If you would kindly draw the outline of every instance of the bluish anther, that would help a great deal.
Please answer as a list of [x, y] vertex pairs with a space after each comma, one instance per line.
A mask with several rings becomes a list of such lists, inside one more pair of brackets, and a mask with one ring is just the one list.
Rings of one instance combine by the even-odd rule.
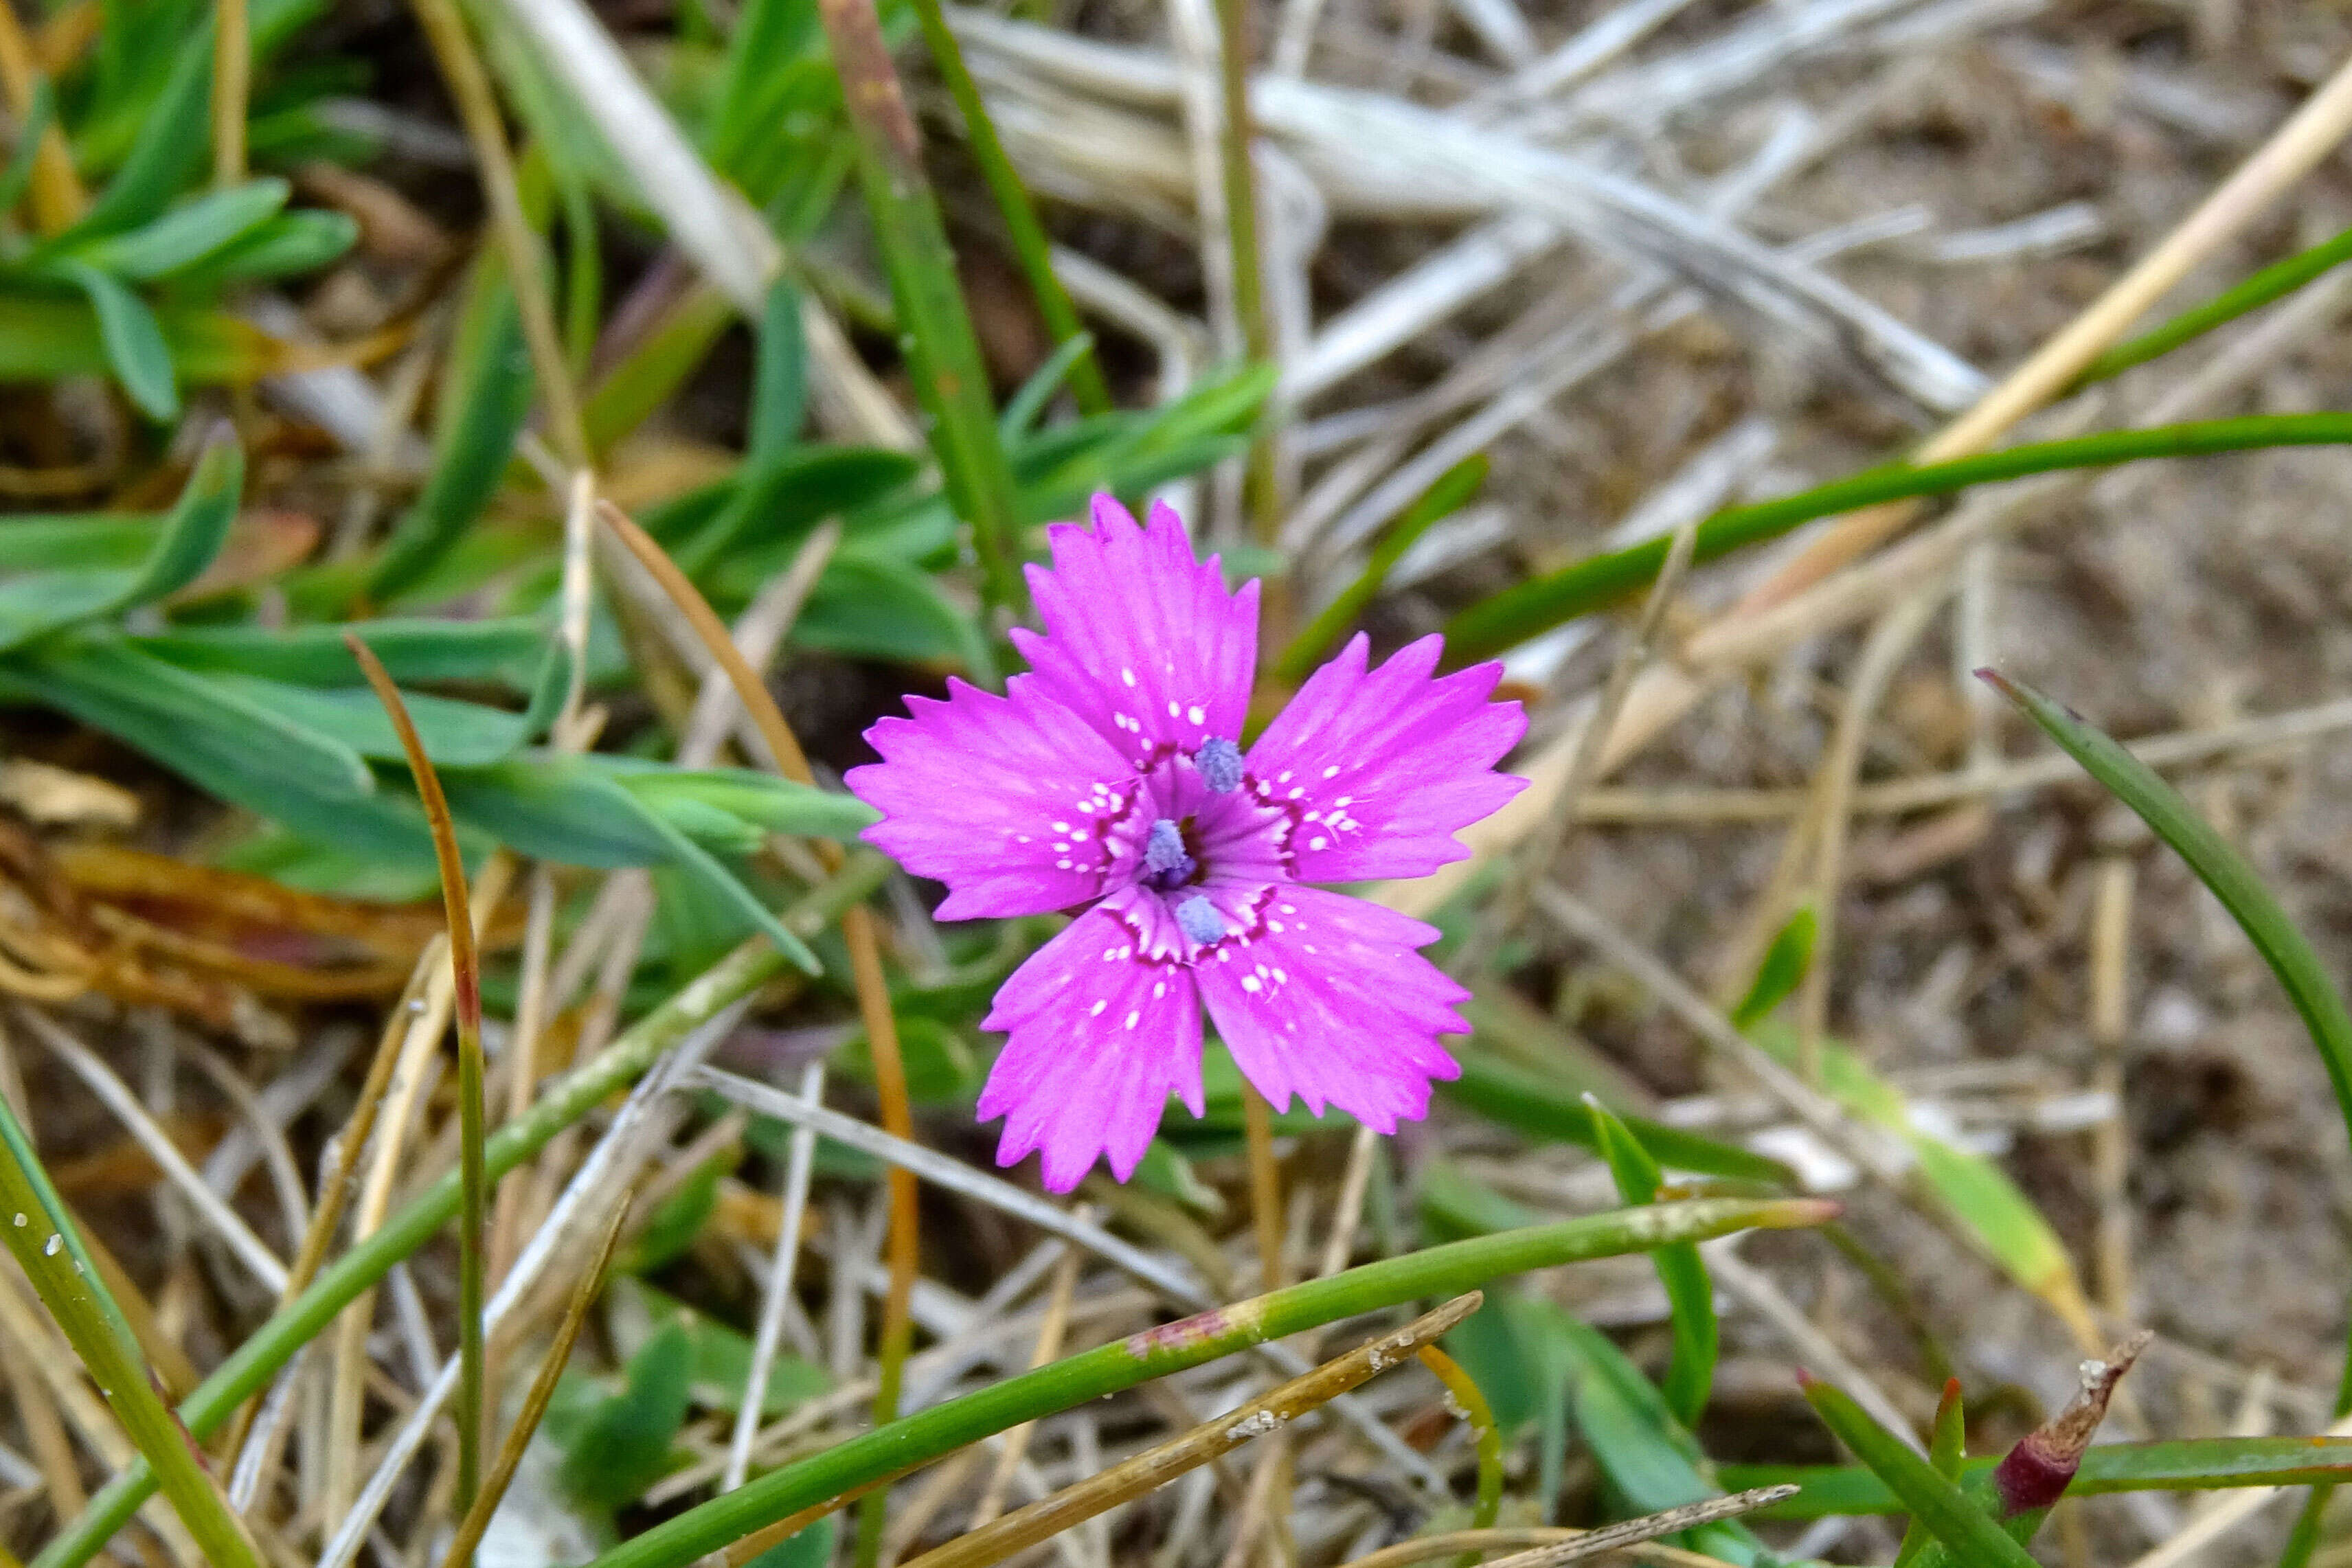
[[1181, 831], [1177, 823], [1171, 819], [1158, 819], [1151, 824], [1144, 852], [1144, 881], [1163, 891], [1182, 885], [1192, 874], [1196, 862], [1184, 848]]
[[1223, 916], [1206, 897], [1196, 894], [1177, 904], [1174, 913], [1178, 923], [1184, 934], [1195, 943], [1205, 944], [1214, 942], [1225, 935], [1226, 927]]
[[1244, 774], [1243, 756], [1234, 741], [1223, 737], [1212, 737], [1204, 741], [1195, 755], [1194, 762], [1201, 778], [1210, 790], [1219, 794], [1230, 792], [1239, 787]]

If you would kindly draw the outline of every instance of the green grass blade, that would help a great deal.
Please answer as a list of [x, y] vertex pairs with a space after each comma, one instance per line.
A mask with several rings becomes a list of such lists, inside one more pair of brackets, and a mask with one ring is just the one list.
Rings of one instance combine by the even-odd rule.
[[52, 1209], [33, 1173], [40, 1168], [29, 1139], [5, 1103], [0, 1103], [0, 1234], [131, 1438], [157, 1476], [169, 1500], [214, 1568], [259, 1568], [255, 1548], [187, 1435], [163, 1401], [152, 1374], [137, 1353], [118, 1305], [111, 1301], [62, 1207]]
[[[2277, 977], [2322, 1058], [2348, 1133], [2352, 1131], [2352, 1020], [2339, 990], [2312, 946], [2250, 864], [2174, 789], [2115, 740], [2071, 709], [2025, 685], [1990, 669], [1977, 673], [2016, 706], [2179, 855], [2235, 920]], [[2336, 1399], [2336, 1415], [2352, 1409], [2352, 1362], [2347, 1361]]]
[[2147, 332], [2111, 348], [2086, 366], [2069, 391], [2087, 386], [2167, 353], [2197, 338], [2292, 292], [2352, 257], [2352, 228], [2257, 272], [2209, 302], [2182, 312]]
[[[1889, 500], [1950, 493], [1970, 486], [2068, 469], [2110, 466], [2127, 462], [2289, 445], [2352, 444], [2352, 413], [2337, 412], [2209, 421], [2117, 432], [2022, 446], [1948, 463], [1916, 467], [1896, 464], [1874, 468], [1790, 497], [1720, 510], [1698, 525], [1694, 564], [1712, 560], [1745, 546], [1780, 537], [1808, 521]], [[1444, 627], [1450, 658], [1458, 663], [1490, 657], [1569, 621], [1634, 593], [1654, 580], [1671, 541], [1662, 538], [1585, 559], [1504, 591], [1459, 612]]]
[[[2085, 1449], [2069, 1496], [2150, 1490], [2179, 1491], [2352, 1482], [2352, 1437], [2280, 1437], [2179, 1439], [2100, 1445]], [[1821, 1517], [1895, 1513], [1904, 1507], [1885, 1483], [1865, 1468], [1844, 1466], [1727, 1465], [1718, 1471], [1726, 1487], [1735, 1490], [1790, 1482], [1801, 1486], [1801, 1493], [1759, 1512], [1759, 1519], [1811, 1520]], [[1969, 1484], [1990, 1476], [2000, 1459], [1986, 1456], [1965, 1461], [1960, 1477]]]
[[[1960, 1383], [1956, 1377], [1948, 1379], [1937, 1406], [1931, 1435], [1929, 1459], [1937, 1473], [1957, 1484], [1964, 1479], [1966, 1419]], [[1932, 1536], [1916, 1517], [1909, 1523], [1894, 1562], [1893, 1568], [1906, 1568], [1926, 1547]]]
[[1083, 415], [1109, 413], [1113, 402], [1076, 308], [1052, 266], [1049, 241], [1031, 197], [1001, 142], [978, 87], [944, 18], [940, 0], [914, 0], [914, 8], [930, 54], [955, 102], [974, 160], [989, 187], [1047, 331], [1059, 348], [1075, 350], [1067, 373], [1071, 392]]
[[1275, 661], [1273, 671], [1279, 678], [1294, 682], [1303, 680], [1317, 661], [1351, 623], [1377, 593], [1398, 561], [1430, 528], [1467, 503], [1485, 484], [1490, 462], [1485, 454], [1475, 454], [1447, 469], [1416, 499], [1374, 549], [1363, 570], [1313, 618]]
[[854, 131], [861, 183], [891, 288], [916, 395], [929, 423], [928, 434], [954, 511], [971, 529], [986, 596], [994, 604], [1018, 606], [1022, 601], [1016, 489], [999, 434], [987, 371], [959, 281], [955, 256], [923, 166], [919, 132], [903, 93], [873, 0], [842, 0], [819, 5]]
[[501, 484], [532, 402], [534, 377], [512, 291], [501, 283], [494, 287], [473, 331], [461, 336], [457, 386], [438, 430], [433, 465], [423, 492], [393, 530], [368, 583], [368, 596], [380, 603], [392, 600], [427, 575], [478, 520]]
[[[342, 1255], [235, 1350], [179, 1406], [179, 1417], [198, 1439], [209, 1436], [358, 1296], [380, 1282], [394, 1264], [414, 1253], [457, 1214], [460, 1202], [460, 1175], [451, 1170], [394, 1213], [362, 1243]], [[607, 1048], [548, 1088], [528, 1113], [501, 1125], [484, 1145], [485, 1172], [494, 1181], [537, 1155], [550, 1141], [639, 1077], [688, 1035], [780, 973], [785, 961], [763, 937], [744, 944], [626, 1030]], [[37, 1568], [76, 1568], [90, 1560], [156, 1489], [154, 1470], [143, 1461], [113, 1478], [70, 1525], [52, 1538], [35, 1561]], [[861, 850], [848, 858], [839, 874], [806, 896], [783, 917], [799, 936], [810, 936], [879, 888], [890, 867], [880, 855]]]
[[[1706, 1406], [1720, 1343], [1711, 1281], [1696, 1246], [1687, 1243], [1654, 1249], [1651, 1258], [1669, 1301], [1673, 1354], [1662, 1388], [1670, 1412], [1684, 1427], [1695, 1429]], [[1629, 1205], [1658, 1202], [1664, 1179], [1659, 1166], [1622, 1122], [1605, 1108], [1595, 1095], [1583, 1096], [1603, 1155], [1622, 1197]]]
[[[1940, 1207], [1958, 1234], [1980, 1249], [2020, 1286], [2042, 1299], [2081, 1334], [2096, 1333], [2073, 1259], [2044, 1215], [1995, 1161], [1939, 1137], [1916, 1124], [1903, 1091], [1873, 1071], [1853, 1051], [1835, 1040], [1822, 1042], [1823, 1086], [1849, 1113], [1904, 1142], [1916, 1161], [1916, 1178], [1925, 1197]], [[1776, 1020], [1767, 1020], [1748, 1032], [1757, 1044], [1783, 1063], [1794, 1067], [1800, 1056], [1794, 1030]]]
[[590, 1568], [678, 1568], [803, 1510], [1016, 1426], [1263, 1343], [1350, 1316], [1425, 1298], [1455, 1295], [1505, 1275], [1712, 1237], [1752, 1227], [1815, 1224], [1834, 1207], [1818, 1201], [1712, 1199], [1639, 1207], [1455, 1242], [1364, 1266], [1138, 1333], [899, 1420], [774, 1471], [656, 1526], [596, 1559]]
[[763, 463], [790, 454], [797, 443], [806, 412], [807, 390], [806, 354], [800, 292], [787, 277], [779, 277], [769, 288], [756, 340], [751, 406], [747, 420], [745, 452], [747, 462]]
[[2033, 1559], [1998, 1523], [1924, 1458], [1880, 1426], [1846, 1395], [1823, 1382], [1808, 1379], [1804, 1396], [1835, 1435], [1881, 1479], [1904, 1506], [1966, 1568], [2032, 1568]]

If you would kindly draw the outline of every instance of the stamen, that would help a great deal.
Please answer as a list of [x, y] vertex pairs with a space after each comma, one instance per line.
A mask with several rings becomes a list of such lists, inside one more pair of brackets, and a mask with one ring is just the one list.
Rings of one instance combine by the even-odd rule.
[[1195, 894], [1177, 904], [1174, 912], [1178, 924], [1187, 936], [1196, 943], [1205, 944], [1216, 941], [1226, 933], [1225, 922], [1219, 912], [1205, 896]]
[[1234, 740], [1213, 736], [1203, 742], [1194, 756], [1196, 768], [1209, 790], [1220, 794], [1233, 791], [1241, 784], [1244, 771], [1243, 756]]
[[1144, 863], [1147, 873], [1163, 876], [1181, 868], [1190, 869], [1191, 858], [1185, 852], [1181, 831], [1177, 823], [1171, 819], [1159, 819], [1154, 821], [1150, 830], [1144, 854]]

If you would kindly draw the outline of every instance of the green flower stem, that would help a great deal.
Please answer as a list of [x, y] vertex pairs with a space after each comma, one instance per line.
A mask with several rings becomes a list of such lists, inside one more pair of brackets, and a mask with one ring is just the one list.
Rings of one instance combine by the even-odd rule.
[[[416, 1250], [459, 1210], [459, 1175], [452, 1170], [403, 1208], [360, 1245], [341, 1258], [234, 1351], [178, 1407], [181, 1420], [197, 1439], [209, 1435], [358, 1295], [375, 1285], [393, 1266]], [[551, 1088], [524, 1116], [506, 1123], [485, 1142], [487, 1173], [493, 1181], [530, 1158], [556, 1135], [643, 1073], [694, 1030], [789, 967], [763, 936], [740, 946]], [[156, 1488], [155, 1473], [143, 1459], [114, 1477], [68, 1528], [57, 1534], [35, 1560], [35, 1568], [79, 1568], [98, 1552]], [[782, 916], [789, 928], [811, 936], [880, 887], [889, 863], [868, 851], [849, 856], [837, 875], [805, 896]]]
[[1000, 435], [985, 366], [957, 276], [954, 253], [922, 164], [919, 132], [903, 93], [873, 0], [819, 0], [818, 11], [841, 81], [862, 184], [904, 337], [902, 345], [951, 507], [971, 528], [988, 599], [994, 604], [1017, 607], [1022, 601], [1015, 486]]
[[1837, 1206], [1815, 1199], [1710, 1199], [1645, 1207], [1490, 1235], [1377, 1262], [1153, 1328], [889, 1424], [766, 1475], [656, 1526], [594, 1560], [590, 1568], [682, 1568], [774, 1522], [1020, 1425], [1272, 1340], [1412, 1301], [1460, 1294], [1500, 1276], [1710, 1238], [1750, 1228], [1793, 1228], [1822, 1223]]
[[[1941, 464], [1883, 465], [1788, 497], [1721, 510], [1698, 525], [1692, 562], [1703, 563], [1746, 546], [1780, 537], [1816, 518], [1906, 497], [1946, 494], [1979, 484], [2066, 469], [2112, 466], [2126, 462], [2289, 445], [2352, 444], [2352, 413], [2330, 413], [2217, 420], [2115, 432], [2018, 447]], [[1634, 592], [1654, 580], [1671, 543], [1661, 538], [1618, 551], [1594, 556], [1479, 601], [1456, 614], [1444, 628], [1449, 657], [1457, 663], [1485, 659]]]
[[[1045, 327], [1058, 347], [1084, 338], [1085, 332], [1073, 302], [1052, 267], [1049, 241], [1032, 198], [1005, 152], [982, 98], [946, 21], [940, 0], [915, 0], [914, 7], [929, 52], [958, 108], [974, 159], [991, 190]], [[1088, 415], [1110, 413], [1114, 404], [1091, 346], [1079, 351], [1067, 374], [1067, 385], [1081, 412]]]

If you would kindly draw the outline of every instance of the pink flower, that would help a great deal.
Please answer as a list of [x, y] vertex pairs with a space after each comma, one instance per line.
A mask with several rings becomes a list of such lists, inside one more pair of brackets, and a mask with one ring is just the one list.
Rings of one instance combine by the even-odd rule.
[[1143, 528], [1110, 497], [1096, 497], [1093, 529], [1060, 524], [1050, 530], [1055, 567], [1027, 569], [1045, 633], [1011, 633], [1034, 672], [1012, 678], [1003, 697], [952, 681], [947, 701], [910, 698], [910, 717], [880, 720], [866, 737], [884, 760], [849, 772], [848, 788], [884, 815], [864, 836], [918, 874], [947, 884], [940, 918], [1012, 917], [1084, 906], [1084, 912], [1007, 979], [982, 1027], [1010, 1033], [978, 1103], [982, 1119], [1004, 1115], [1000, 1165], [1042, 1149], [1045, 1186], [1066, 1192], [1101, 1155], [1123, 1181], [1140, 1160], [1171, 1093], [1202, 1115], [1202, 1009], [1250, 1082], [1278, 1108], [1297, 1095], [1318, 1114], [1328, 1103], [1385, 1133], [1426, 1111], [1431, 1081], [1459, 1074], [1438, 1037], [1468, 1030], [1454, 1006], [1468, 994], [1417, 952], [1440, 935], [1432, 925], [1309, 883], [1422, 876], [1468, 853], [1453, 835], [1499, 808], [1524, 782], [1491, 770], [1526, 729], [1518, 705], [1488, 703], [1499, 664], [1434, 677], [1442, 639], [1427, 636], [1370, 669], [1362, 635], [1309, 679], [1244, 756], [1239, 747], [1255, 664], [1258, 583], [1228, 592], [1215, 557], [1199, 563], [1172, 509], [1156, 506]]

